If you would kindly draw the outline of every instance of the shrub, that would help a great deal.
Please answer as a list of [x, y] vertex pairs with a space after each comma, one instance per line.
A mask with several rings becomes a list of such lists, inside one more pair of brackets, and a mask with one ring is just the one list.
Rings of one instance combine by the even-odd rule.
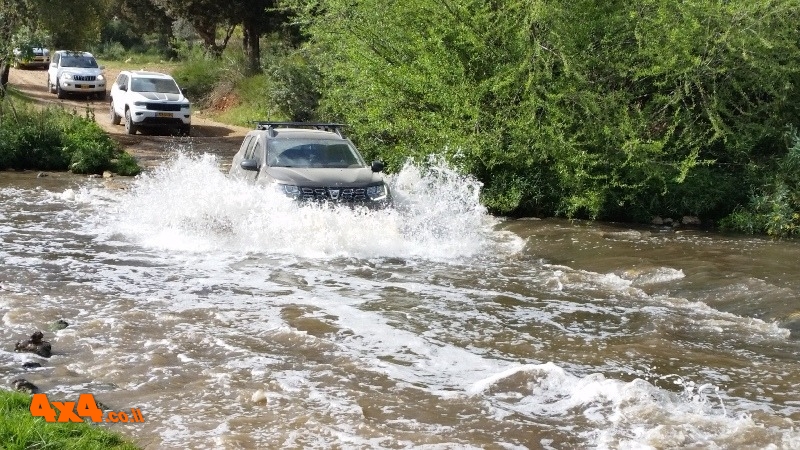
[[105, 170], [123, 169], [125, 173], [117, 172], [123, 175], [138, 173], [138, 166], [129, 155], [120, 150], [116, 143], [96, 123], [92, 114], [82, 116], [52, 107], [39, 110], [23, 108], [0, 114], [0, 169], [68, 170], [79, 174], [101, 173]]
[[187, 91], [188, 96], [192, 99], [195, 104], [202, 105], [208, 102], [217, 83], [221, 80], [224, 73], [224, 69], [219, 59], [213, 57], [205, 54], [198, 49], [190, 53], [186, 62], [173, 71], [172, 75], [180, 86]]
[[72, 172], [84, 174], [93, 173], [101, 173], [105, 170], [112, 170], [112, 160], [118, 152], [116, 143], [92, 120], [87, 117], [72, 116], [71, 120], [68, 120], [65, 128], [62, 151], [68, 162], [68, 167]]
[[115, 162], [114, 167], [114, 172], [120, 175], [125, 176], [133, 176], [137, 175], [141, 173], [142, 169], [138, 164], [133, 156], [126, 152], [122, 152], [118, 157]]
[[304, 52], [299, 51], [284, 57], [275, 59], [273, 64], [269, 67], [268, 72], [274, 82], [270, 91], [272, 102], [278, 109], [280, 113], [294, 121], [308, 121], [316, 119], [316, 113], [321, 95], [319, 91], [321, 79], [320, 73]]
[[496, 212], [517, 215], [529, 210], [588, 218], [646, 217], [652, 214], [709, 214], [713, 220], [730, 213], [750, 186], [747, 165], [775, 154], [781, 128], [800, 111], [795, 69], [800, 62], [796, 33], [798, 12], [795, 1], [660, 2], [652, 0], [625, 2], [440, 2], [429, 0], [400, 2], [321, 0], [318, 8], [298, 10], [310, 38], [307, 48], [322, 76], [319, 115], [352, 124], [361, 149], [390, 161], [417, 160], [455, 148], [465, 156], [464, 167], [486, 184], [485, 202]]
[[720, 226], [724, 229], [748, 233], [765, 233], [774, 237], [784, 237], [800, 235], [800, 136], [795, 128], [790, 128], [786, 134], [789, 150], [771, 165], [771, 170], [764, 170], [760, 187], [752, 193], [747, 207], [738, 207], [730, 214], [721, 221]]
[[20, 170], [34, 168], [44, 170], [62, 170], [66, 168], [68, 162], [61, 151], [63, 139], [63, 132], [59, 126], [58, 114], [52, 109], [37, 111], [22, 109], [13, 114], [6, 113], [0, 119], [0, 169], [11, 169]]

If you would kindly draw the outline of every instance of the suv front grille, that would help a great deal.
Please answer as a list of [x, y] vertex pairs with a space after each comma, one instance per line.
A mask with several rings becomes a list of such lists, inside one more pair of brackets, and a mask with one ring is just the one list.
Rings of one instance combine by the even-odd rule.
[[341, 188], [319, 187], [300, 187], [301, 198], [305, 200], [320, 200], [343, 201], [363, 201], [367, 200], [366, 193], [366, 188]]
[[167, 111], [181, 111], [181, 104], [176, 104], [154, 103], [146, 103], [146, 110]]
[[94, 81], [96, 80], [96, 76], [90, 75], [73, 75], [73, 80], [78, 81]]

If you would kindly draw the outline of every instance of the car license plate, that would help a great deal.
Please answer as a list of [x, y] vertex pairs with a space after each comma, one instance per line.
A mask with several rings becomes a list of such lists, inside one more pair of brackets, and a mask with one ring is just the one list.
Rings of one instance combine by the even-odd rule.
[[76, 88], [83, 89], [89, 89], [90, 87], [90, 85], [82, 84], [76, 84]]
[[164, 117], [169, 118], [173, 117], [172, 113], [164, 112], [157, 112], [156, 115], [156, 117]]

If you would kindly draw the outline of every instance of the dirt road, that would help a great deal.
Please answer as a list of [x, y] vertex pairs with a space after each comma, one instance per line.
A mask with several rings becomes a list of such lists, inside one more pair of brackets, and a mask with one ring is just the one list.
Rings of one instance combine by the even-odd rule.
[[[25, 70], [11, 69], [9, 81], [10, 86], [20, 91], [41, 105], [59, 105], [82, 114], [87, 107], [92, 110], [99, 125], [121, 144], [123, 148], [135, 157], [143, 167], [151, 168], [161, 163], [173, 153], [176, 143], [188, 143], [194, 152], [217, 154], [225, 171], [240, 145], [243, 137], [249, 129], [222, 124], [204, 118], [202, 111], [193, 110], [191, 137], [180, 137], [143, 134], [129, 135], [125, 133], [124, 125], [112, 125], [109, 116], [109, 100], [104, 101], [73, 96], [60, 100], [47, 90], [47, 72], [43, 70]], [[117, 78], [118, 70], [106, 70], [105, 74], [109, 85]]]

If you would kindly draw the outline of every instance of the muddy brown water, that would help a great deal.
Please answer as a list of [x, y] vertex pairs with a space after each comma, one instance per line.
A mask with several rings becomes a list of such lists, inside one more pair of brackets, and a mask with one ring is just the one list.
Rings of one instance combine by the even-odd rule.
[[[0, 373], [7, 384], [22, 376], [53, 398], [72, 400], [87, 392], [115, 411], [139, 408], [146, 422], [100, 425], [127, 434], [143, 448], [556, 448], [800, 448], [798, 385], [800, 381], [800, 304], [800, 244], [687, 229], [668, 229], [558, 220], [505, 220], [488, 216], [477, 203], [477, 185], [441, 167], [431, 172], [409, 166], [392, 179], [399, 208], [376, 212], [298, 206], [266, 190], [227, 180], [221, 162], [210, 156], [182, 156], [136, 179], [92, 179], [64, 174], [0, 172]], [[13, 351], [14, 343], [41, 329], [55, 352], [49, 359]], [[64, 330], [50, 328], [58, 318], [70, 323]], [[40, 368], [23, 369], [24, 362], [41, 362]]]

